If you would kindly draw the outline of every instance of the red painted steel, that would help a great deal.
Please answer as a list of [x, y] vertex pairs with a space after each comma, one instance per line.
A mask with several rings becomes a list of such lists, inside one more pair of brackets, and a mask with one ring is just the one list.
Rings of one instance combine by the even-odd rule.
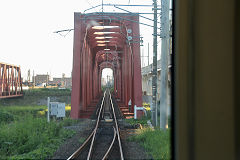
[[128, 107], [128, 102], [131, 98], [132, 104], [131, 113], [125, 113], [131, 115], [133, 114], [133, 105], [142, 106], [142, 88], [140, 58], [140, 42], [139, 23], [139, 18], [137, 14], [115, 13], [87, 13], [89, 14], [74, 13], [74, 36], [73, 63], [72, 82], [71, 117], [75, 119], [82, 118], [88, 118], [94, 110], [94, 105], [102, 93], [101, 88], [101, 80], [102, 70], [105, 68], [110, 68], [113, 70], [114, 80], [114, 92], [120, 106], [125, 109]]
[[16, 97], [23, 96], [22, 91], [22, 86], [21, 71], [19, 66], [12, 65], [0, 62], [0, 98], [5, 98]]

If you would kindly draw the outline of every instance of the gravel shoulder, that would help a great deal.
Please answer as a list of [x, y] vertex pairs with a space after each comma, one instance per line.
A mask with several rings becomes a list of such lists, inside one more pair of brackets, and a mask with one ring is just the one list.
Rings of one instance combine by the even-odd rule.
[[[52, 159], [67, 159], [74, 151], [78, 149], [87, 137], [89, 136], [93, 129], [95, 125], [95, 121], [91, 119], [81, 119], [79, 120], [81, 121], [73, 126], [69, 126], [65, 128], [69, 129], [74, 130], [77, 132], [74, 136], [69, 139], [66, 140], [58, 149], [55, 153]], [[153, 158], [149, 155], [147, 153], [144, 149], [140, 144], [136, 142], [128, 141], [127, 138], [136, 134], [136, 126], [132, 126], [128, 124], [123, 121], [119, 122], [120, 128], [120, 134], [122, 143], [124, 158], [128, 160], [132, 160], [130, 159], [136, 160], [151, 159]]]
[[95, 125], [95, 121], [94, 121], [90, 119], [81, 119], [79, 120], [81, 121], [73, 126], [64, 127], [67, 129], [70, 129], [75, 131], [77, 132], [74, 136], [69, 139], [66, 140], [58, 149], [54, 154], [52, 158], [50, 159], [66, 159], [74, 153], [82, 144], [87, 137], [88, 137]]

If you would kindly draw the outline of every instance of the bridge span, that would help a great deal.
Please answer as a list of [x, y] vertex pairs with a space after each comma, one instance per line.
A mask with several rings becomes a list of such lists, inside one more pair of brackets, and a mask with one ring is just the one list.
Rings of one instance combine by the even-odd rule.
[[0, 99], [3, 98], [7, 98], [23, 96], [22, 89], [22, 84], [21, 71], [20, 66], [13, 65], [0, 62]]
[[72, 83], [72, 94], [71, 103], [72, 107], [71, 112], [71, 117], [76, 119], [79, 118], [89, 117], [93, 112], [102, 92], [101, 85], [101, 80], [102, 70], [105, 68], [110, 68], [113, 70], [114, 84], [114, 88], [113, 92], [120, 108], [124, 110], [128, 109], [128, 103], [131, 98], [132, 105], [128, 112], [124, 114], [133, 115], [134, 110], [133, 105], [142, 106], [142, 89], [140, 57], [140, 43], [139, 22], [139, 18], [138, 14], [122, 13], [107, 13], [101, 12], [99, 13], [86, 13], [88, 14], [78, 13], [74, 13], [74, 35], [73, 58]]

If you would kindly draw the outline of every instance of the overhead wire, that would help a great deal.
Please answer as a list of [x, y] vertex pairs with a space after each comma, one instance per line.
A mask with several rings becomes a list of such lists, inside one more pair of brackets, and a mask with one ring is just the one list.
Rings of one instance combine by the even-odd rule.
[[[114, 5], [114, 7], [120, 10], [125, 11], [125, 12], [134, 14], [134, 13], [122, 8], [118, 7]], [[141, 17], [148, 20], [153, 21], [154, 21], [154, 20], [144, 16], [139, 15], [139, 17]], [[160, 23], [159, 21], [158, 23]]]
[[[96, 7], [92, 7], [94, 6], [87, 0], [84, 0], [93, 8], [91, 9], [95, 9], [95, 11], [98, 11], [94, 8]], [[84, 12], [85, 12], [85, 11], [84, 10]]]

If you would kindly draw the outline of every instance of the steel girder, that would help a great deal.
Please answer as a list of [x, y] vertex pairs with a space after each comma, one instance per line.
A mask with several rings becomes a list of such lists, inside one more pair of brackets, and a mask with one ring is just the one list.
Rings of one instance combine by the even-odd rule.
[[[114, 92], [118, 101], [126, 107], [130, 98], [132, 102], [131, 112], [133, 112], [133, 105], [142, 106], [142, 91], [140, 57], [140, 44], [135, 42], [140, 42], [139, 23], [139, 19], [138, 15], [131, 15], [120, 13], [111, 15], [103, 13], [104, 14], [88, 14], [74, 13], [74, 39], [73, 62], [72, 82], [71, 117], [76, 119], [84, 117], [90, 112], [92, 104], [99, 98], [102, 92], [101, 89], [101, 80], [102, 70], [105, 68], [110, 68], [113, 70], [114, 82]], [[123, 17], [123, 19], [116, 18], [116, 15]], [[132, 21], [124, 20], [124, 17], [131, 20]]]
[[7, 64], [5, 63], [1, 63], [0, 61], [0, 98], [5, 98], [16, 97], [23, 96], [22, 91], [22, 86], [21, 71], [19, 66]]

